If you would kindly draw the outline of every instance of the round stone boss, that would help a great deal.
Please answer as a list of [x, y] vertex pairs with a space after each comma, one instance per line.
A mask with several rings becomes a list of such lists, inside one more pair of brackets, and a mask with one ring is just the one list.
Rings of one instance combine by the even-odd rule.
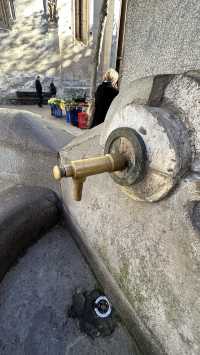
[[145, 169], [146, 160], [146, 148], [143, 140], [141, 136], [134, 130], [130, 128], [125, 127], [123, 128], [118, 128], [111, 132], [106, 142], [104, 152], [106, 154], [123, 154], [127, 160], [127, 164], [126, 168], [121, 171], [114, 172], [110, 174], [115, 182], [123, 186], [130, 186], [139, 181], [143, 178]]
[[[139, 174], [142, 179], [132, 179], [133, 184], [124, 184], [123, 190], [131, 197], [136, 200], [155, 202], [165, 197], [177, 183], [185, 172], [189, 169], [191, 162], [191, 150], [188, 132], [184, 124], [174, 113], [162, 108], [150, 107], [146, 105], [128, 104], [129, 105], [118, 107], [112, 107], [112, 116], [107, 115], [105, 125], [101, 137], [100, 143], [105, 146], [105, 151], [107, 151], [109, 136], [112, 137], [111, 133], [118, 129], [118, 135], [120, 135], [119, 130], [120, 128], [123, 138], [123, 130], [128, 128], [133, 130], [134, 134], [138, 141], [143, 143], [146, 149], [144, 156], [146, 160], [145, 165], [144, 174]], [[129, 146], [125, 140], [125, 146]], [[117, 181], [115, 173], [115, 181]]]

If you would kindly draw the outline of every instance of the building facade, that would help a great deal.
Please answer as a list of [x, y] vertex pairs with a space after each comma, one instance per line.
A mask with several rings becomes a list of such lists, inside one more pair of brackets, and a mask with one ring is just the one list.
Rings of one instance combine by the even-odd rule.
[[[87, 1], [80, 0], [72, 1], [58, 0], [57, 4], [58, 8], [58, 21], [59, 43], [61, 58], [61, 65], [62, 79], [65, 81], [82, 81], [89, 85], [90, 85], [92, 71], [97, 37], [99, 26], [99, 21], [102, 1], [86, 0]], [[99, 68], [99, 79], [101, 79], [103, 73], [111, 66], [115, 68], [116, 64], [120, 18], [121, 8], [121, 0], [110, 0], [109, 6], [103, 46], [101, 58], [101, 62]]]
[[[54, 78], [58, 91], [58, 95], [68, 97], [85, 93], [89, 94], [92, 74], [101, 7], [103, 1], [85, 0], [46, 0], [42, 1], [38, 0], [30, 0], [28, 8], [22, 0], [15, 0], [16, 20], [10, 31], [1, 34], [0, 43], [0, 67], [1, 71], [0, 78], [0, 102], [5, 101], [5, 97], [14, 97], [17, 90], [33, 90], [35, 76], [40, 75], [42, 79], [45, 91], [48, 90], [48, 86], [51, 79]], [[117, 51], [120, 16], [121, 0], [110, 0], [104, 42], [99, 69], [99, 79], [100, 81], [103, 73], [110, 66], [115, 67]], [[6, 4], [12, 4], [7, 0], [0, 0], [4, 9]], [[8, 18], [3, 20], [8, 23]]]

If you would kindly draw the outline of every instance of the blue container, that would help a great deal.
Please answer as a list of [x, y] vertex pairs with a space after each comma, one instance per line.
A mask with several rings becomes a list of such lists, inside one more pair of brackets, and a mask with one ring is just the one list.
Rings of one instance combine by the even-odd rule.
[[77, 109], [76, 111], [76, 109], [72, 109], [70, 112], [71, 122], [72, 125], [76, 126], [78, 121]]
[[57, 107], [54, 103], [53, 108], [54, 117], [58, 117], [56, 116], [57, 114]]
[[74, 109], [71, 111], [72, 115], [71, 122], [74, 126], [78, 127], [78, 113], [81, 112], [82, 112], [82, 108], [77, 108], [75, 109]]
[[55, 105], [55, 117], [60, 118], [62, 117], [62, 110], [58, 107]]
[[51, 115], [54, 116], [55, 116], [55, 108], [56, 108], [55, 104], [52, 104], [50, 105], [51, 109]]
[[71, 122], [71, 116], [70, 111], [66, 111], [66, 121], [69, 125]]
[[54, 111], [54, 115], [56, 118], [58, 114], [57, 110], [57, 106], [55, 104]]

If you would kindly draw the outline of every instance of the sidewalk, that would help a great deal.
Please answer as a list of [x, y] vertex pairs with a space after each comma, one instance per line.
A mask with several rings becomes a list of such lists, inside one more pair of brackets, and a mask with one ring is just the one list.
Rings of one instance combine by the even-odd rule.
[[0, 108], [16, 109], [18, 110], [27, 111], [40, 115], [42, 120], [54, 126], [55, 128], [64, 130], [74, 136], [77, 136], [84, 133], [85, 130], [82, 130], [78, 128], [66, 123], [66, 121], [65, 116], [61, 118], [58, 118], [51, 116], [50, 108], [47, 104], [41, 108], [36, 105], [2, 105]]

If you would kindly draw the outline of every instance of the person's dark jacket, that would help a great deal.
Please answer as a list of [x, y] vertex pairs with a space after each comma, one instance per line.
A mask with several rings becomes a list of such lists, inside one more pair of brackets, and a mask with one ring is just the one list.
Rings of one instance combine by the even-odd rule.
[[118, 89], [117, 89], [113, 87], [111, 82], [105, 81], [97, 88], [97, 90], [95, 96], [95, 109], [92, 123], [91, 128], [100, 124], [104, 121], [105, 117], [110, 106], [113, 100], [118, 94], [119, 93]]
[[50, 84], [50, 93], [52, 96], [56, 96], [57, 90], [53, 82], [51, 83]]
[[35, 84], [36, 92], [38, 96], [41, 96], [42, 94], [42, 87], [41, 83], [39, 79], [36, 79]]

